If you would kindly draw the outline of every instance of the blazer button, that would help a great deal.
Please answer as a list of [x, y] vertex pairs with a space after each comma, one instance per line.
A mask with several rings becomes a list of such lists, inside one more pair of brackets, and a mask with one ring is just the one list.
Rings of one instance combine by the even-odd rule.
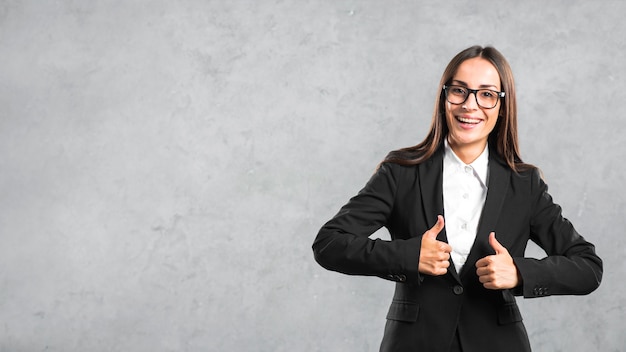
[[453, 287], [453, 290], [454, 294], [459, 295], [461, 295], [464, 291], [463, 287], [459, 285], [457, 285]]
[[401, 275], [397, 275], [396, 278], [397, 280], [401, 282], [405, 282], [406, 280], [406, 275], [400, 274]]

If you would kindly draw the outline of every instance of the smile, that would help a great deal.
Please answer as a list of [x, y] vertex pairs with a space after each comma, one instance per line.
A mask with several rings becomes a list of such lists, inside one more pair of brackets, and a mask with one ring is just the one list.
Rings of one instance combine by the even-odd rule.
[[483, 121], [482, 120], [477, 118], [463, 117], [459, 116], [455, 116], [455, 117], [459, 122], [469, 124], [478, 124]]

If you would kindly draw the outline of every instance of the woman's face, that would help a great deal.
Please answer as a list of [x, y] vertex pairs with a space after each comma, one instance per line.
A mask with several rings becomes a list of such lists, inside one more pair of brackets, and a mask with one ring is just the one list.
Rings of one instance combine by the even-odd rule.
[[[498, 118], [501, 102], [500, 98], [495, 107], [488, 109], [478, 105], [474, 93], [470, 93], [465, 102], [457, 105], [445, 101], [446, 120], [449, 130], [448, 141], [454, 151], [461, 151], [468, 148], [482, 152], [487, 143], [488, 136], [495, 126]], [[482, 58], [473, 58], [465, 61], [460, 65], [450, 84], [471, 89], [488, 89], [501, 92], [500, 78], [496, 68], [488, 61]]]

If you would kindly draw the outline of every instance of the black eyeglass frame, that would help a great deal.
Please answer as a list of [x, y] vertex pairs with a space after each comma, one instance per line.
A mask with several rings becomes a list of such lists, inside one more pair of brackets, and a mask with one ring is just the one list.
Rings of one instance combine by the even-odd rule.
[[[455, 105], [459, 105], [464, 104], [472, 93], [474, 94], [477, 105], [485, 109], [493, 109], [497, 105], [499, 100], [505, 97], [505, 92], [497, 91], [489, 89], [471, 89], [467, 87], [456, 85], [444, 85], [443, 90], [445, 94], [446, 101], [450, 103]], [[454, 103], [448, 100], [448, 87], [457, 87], [462, 88], [468, 91], [467, 95], [463, 101], [459, 103]], [[495, 102], [493, 106], [489, 107], [481, 105], [478, 101], [477, 92], [485, 90], [495, 93], [498, 98]]]

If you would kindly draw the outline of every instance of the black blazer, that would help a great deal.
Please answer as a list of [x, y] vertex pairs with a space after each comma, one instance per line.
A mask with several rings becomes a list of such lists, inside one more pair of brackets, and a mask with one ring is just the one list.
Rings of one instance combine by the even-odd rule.
[[[381, 351], [409, 351], [448, 352], [456, 331], [465, 351], [530, 351], [530, 345], [514, 295], [529, 297], [571, 294], [588, 294], [599, 286], [602, 275], [602, 261], [595, 253], [594, 246], [578, 234], [570, 222], [562, 216], [560, 206], [554, 203], [537, 169], [515, 173], [490, 151], [488, 191], [474, 244], [464, 267], [458, 275], [452, 262], [447, 274], [440, 276], [423, 275], [417, 272], [422, 234], [434, 225], [439, 214], [443, 214], [442, 176], [443, 166], [443, 148], [431, 158], [420, 165], [406, 166], [390, 163], [383, 163], [363, 189], [321, 228], [313, 244], [315, 259], [324, 268], [347, 274], [377, 276], [397, 282], [394, 296], [388, 312]], [[523, 279], [523, 284], [513, 290], [488, 290], [477, 280], [475, 261], [494, 253], [488, 242], [488, 234], [496, 231], [498, 241], [508, 249]], [[545, 250], [548, 256], [540, 260], [524, 257], [528, 240], [532, 240]], [[390, 231], [391, 241], [373, 240], [367, 238], [383, 225]], [[438, 239], [446, 242], [445, 227]]]

